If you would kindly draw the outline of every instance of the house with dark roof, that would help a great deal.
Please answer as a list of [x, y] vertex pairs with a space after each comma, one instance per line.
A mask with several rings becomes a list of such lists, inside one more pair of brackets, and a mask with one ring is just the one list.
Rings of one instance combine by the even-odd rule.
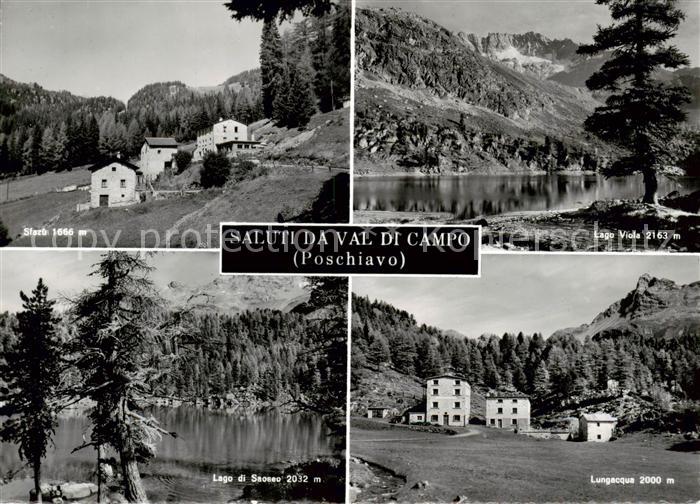
[[91, 174], [90, 207], [113, 207], [130, 205], [140, 201], [140, 191], [143, 181], [143, 174], [140, 167], [118, 157], [105, 160], [90, 167]]
[[146, 137], [140, 153], [140, 167], [143, 173], [145, 180], [153, 180], [160, 174], [173, 167], [173, 157], [178, 149], [178, 144], [174, 138], [162, 137]]
[[486, 425], [490, 427], [517, 430], [528, 430], [530, 426], [530, 401], [528, 395], [515, 391], [500, 391], [487, 394], [486, 398], [485, 417]]

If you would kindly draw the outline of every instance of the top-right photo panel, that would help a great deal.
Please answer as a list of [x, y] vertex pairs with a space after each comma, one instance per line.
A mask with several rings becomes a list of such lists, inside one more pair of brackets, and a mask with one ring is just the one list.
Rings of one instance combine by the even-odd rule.
[[354, 163], [354, 223], [481, 224], [484, 249], [540, 251], [700, 251], [700, 2], [660, 0], [535, 1], [357, 1], [355, 24], [356, 41]]

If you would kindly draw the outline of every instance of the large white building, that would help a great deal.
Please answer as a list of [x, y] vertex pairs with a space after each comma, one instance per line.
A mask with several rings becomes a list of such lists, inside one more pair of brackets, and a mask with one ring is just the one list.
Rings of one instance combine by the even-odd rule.
[[236, 154], [243, 152], [249, 152], [260, 147], [260, 142], [256, 142], [253, 138], [249, 137], [247, 125], [231, 119], [221, 120], [209, 128], [198, 132], [197, 139], [197, 146], [194, 152], [193, 160], [197, 161], [202, 159], [207, 152], [223, 152]]
[[139, 167], [121, 159], [116, 158], [91, 166], [91, 199], [90, 204], [91, 208], [100, 207], [111, 207], [131, 205], [140, 201], [139, 188], [143, 181], [142, 173]]
[[579, 421], [579, 427], [580, 439], [584, 441], [604, 442], [608, 441], [612, 438], [615, 427], [617, 423], [617, 419], [606, 413], [600, 412], [595, 413], [585, 413], [580, 416]]
[[426, 382], [426, 421], [432, 424], [450, 426], [466, 426], [469, 422], [471, 388], [464, 377], [449, 373], [428, 378]]
[[140, 153], [140, 167], [146, 180], [153, 180], [162, 172], [169, 169], [173, 166], [173, 157], [178, 149], [178, 144], [173, 138], [155, 137], [146, 137]]
[[509, 429], [528, 430], [530, 426], [530, 403], [529, 399], [526, 395], [516, 392], [500, 392], [491, 394], [486, 397], [485, 416], [486, 426], [491, 427]]

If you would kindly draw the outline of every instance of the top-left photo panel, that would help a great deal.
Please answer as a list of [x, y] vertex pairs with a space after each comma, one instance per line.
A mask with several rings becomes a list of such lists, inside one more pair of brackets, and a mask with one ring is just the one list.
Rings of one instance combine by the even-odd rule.
[[351, 6], [349, 0], [270, 2], [265, 0], [132, 2], [127, 0], [99, 2], [3, 0], [0, 6], [0, 247], [218, 248], [220, 222], [291, 222], [348, 223], [350, 202], [350, 64]]

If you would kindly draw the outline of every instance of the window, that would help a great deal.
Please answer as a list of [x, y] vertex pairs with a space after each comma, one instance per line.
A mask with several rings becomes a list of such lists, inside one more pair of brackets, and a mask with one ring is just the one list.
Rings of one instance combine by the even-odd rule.
[[499, 407], [497, 411], [498, 414], [502, 414], [503, 412], [503, 408], [501, 408]]
[[513, 399], [512, 402], [512, 403], [517, 404], [517, 399]]
[[461, 380], [457, 379], [454, 384], [457, 385], [461, 385]]
[[598, 427], [600, 427], [600, 422], [597, 422], [596, 425]]
[[112, 172], [116, 172], [116, 167], [114, 166], [112, 166], [111, 170]]
[[237, 134], [238, 130], [238, 126], [235, 126], [234, 128], [234, 132], [236, 132]]
[[455, 402], [454, 404], [454, 408], [461, 408], [461, 403], [459, 402]]
[[512, 419], [511, 422], [512, 425], [517, 425], [517, 419]]
[[431, 421], [436, 422], [438, 421], [438, 415], [431, 415]]
[[513, 414], [517, 414], [518, 412], [517, 408], [512, 408], [512, 412]]
[[121, 179], [120, 182], [120, 188], [126, 188], [126, 181], [125, 179]]
[[495, 425], [495, 419], [491, 418], [493, 419], [490, 419], [490, 423], [491, 425]]
[[432, 391], [432, 395], [438, 395], [438, 389], [433, 389]]
[[439, 381], [438, 383], [438, 380], [433, 380], [433, 385], [438, 385]]
[[503, 403], [503, 400], [502, 399], [498, 399], [497, 402], [498, 403]]
[[601, 435], [599, 433], [597, 436], [597, 439], [601, 439]]
[[432, 408], [438, 408], [438, 402], [432, 402]]
[[458, 395], [457, 396], [461, 395], [461, 389], [455, 389], [454, 391], [454, 395]]
[[101, 182], [101, 188], [106, 188], [107, 186], [107, 179], [102, 179]]
[[161, 154], [161, 149], [158, 149], [157, 152], [159, 154]]
[[461, 422], [461, 416], [459, 415], [453, 415], [453, 421], [459, 422], [460, 420]]

